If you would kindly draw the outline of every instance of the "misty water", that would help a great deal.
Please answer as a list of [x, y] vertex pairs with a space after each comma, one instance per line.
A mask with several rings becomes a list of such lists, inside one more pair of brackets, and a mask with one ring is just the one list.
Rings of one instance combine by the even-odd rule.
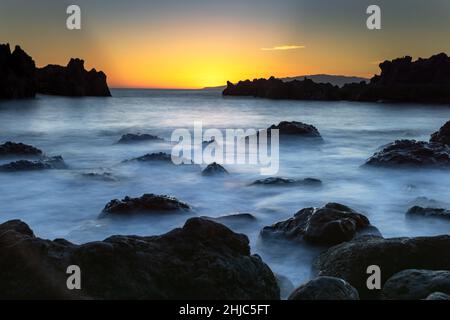
[[[450, 222], [432, 219], [406, 220], [405, 211], [421, 197], [432, 199], [450, 209], [450, 171], [419, 169], [410, 170], [370, 169], [360, 167], [380, 146], [398, 139], [428, 140], [430, 135], [450, 119], [450, 108], [446, 106], [342, 102], [275, 101], [249, 98], [224, 98], [216, 91], [114, 90], [112, 98], [74, 98], [39, 96], [34, 100], [0, 102], [0, 143], [11, 140], [36, 146], [49, 155], [63, 155], [69, 169], [34, 172], [0, 173], [0, 222], [18, 218], [26, 221], [40, 238], [65, 238], [77, 244], [100, 239], [116, 234], [137, 235], [157, 235], [181, 226], [187, 218], [195, 216], [220, 216], [240, 212], [252, 213], [258, 220], [229, 226], [234, 230], [246, 234], [250, 239], [253, 253], [259, 254], [274, 272], [284, 275], [297, 285], [311, 277], [311, 260], [321, 249], [299, 244], [269, 246], [259, 240], [258, 235], [262, 227], [289, 218], [300, 209], [311, 206], [321, 206], [329, 202], [339, 202], [364, 213], [385, 237], [450, 234]], [[204, 128], [250, 128], [261, 129], [283, 120], [307, 122], [317, 127], [325, 141], [320, 144], [288, 143], [281, 146], [279, 176], [294, 178], [316, 177], [324, 182], [321, 187], [300, 187], [248, 186], [254, 180], [263, 178], [257, 166], [226, 166], [231, 175], [221, 178], [202, 177], [200, 168], [193, 166], [178, 167], [155, 163], [121, 163], [125, 160], [154, 152], [171, 152], [171, 143], [151, 141], [137, 144], [115, 144], [124, 133], [151, 133], [169, 141], [174, 128], [193, 129], [194, 121], [202, 121]], [[107, 201], [126, 196], [140, 196], [145, 193], [168, 194], [190, 204], [195, 210], [188, 214], [155, 216], [146, 215], [117, 218], [98, 218]], [[109, 181], [82, 175], [94, 172], [98, 173], [109, 172], [113, 178]], [[0, 163], [10, 161], [3, 158]]]

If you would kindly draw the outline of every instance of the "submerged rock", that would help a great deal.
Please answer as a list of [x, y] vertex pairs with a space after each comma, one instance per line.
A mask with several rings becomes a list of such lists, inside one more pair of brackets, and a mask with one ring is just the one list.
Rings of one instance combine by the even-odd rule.
[[371, 225], [368, 219], [363, 215], [346, 206], [335, 203], [330, 203], [321, 208], [305, 208], [296, 213], [294, 217], [285, 221], [279, 222], [271, 226], [264, 227], [260, 234], [264, 238], [278, 238], [299, 241], [303, 240], [312, 244], [325, 245], [329, 246], [352, 240], [359, 233], [371, 233], [379, 236], [379, 231]]
[[317, 128], [312, 125], [300, 122], [294, 121], [291, 122], [287, 121], [282, 121], [277, 125], [273, 125], [266, 130], [269, 132], [273, 129], [278, 129], [280, 135], [298, 136], [307, 137], [322, 138]]
[[32, 146], [21, 143], [17, 143], [9, 141], [5, 143], [0, 145], [0, 156], [42, 156], [43, 152], [39, 149]]
[[386, 239], [366, 237], [343, 243], [329, 249], [318, 256], [314, 263], [314, 269], [319, 276], [331, 276], [341, 278], [345, 280], [358, 290], [361, 298], [375, 298], [379, 297], [379, 290], [369, 290], [366, 284], [368, 277], [367, 270], [368, 266], [375, 265], [379, 266], [382, 272], [381, 285], [394, 274], [406, 269], [450, 270], [450, 236], [437, 236], [435, 237], [399, 238]]
[[[112, 236], [105, 240], [78, 245], [73, 244], [63, 239], [51, 241], [35, 237], [32, 231], [25, 223], [18, 221], [11, 221], [0, 224], [0, 299], [167, 299], [194, 300], [198, 299], [239, 300], [279, 299], [279, 290], [275, 277], [267, 265], [257, 256], [251, 255], [248, 238], [244, 235], [235, 233], [224, 226], [204, 219], [194, 218], [187, 221], [183, 227], [160, 236], [145, 237], [131, 236]], [[82, 272], [82, 285], [82, 290], [67, 290], [67, 275], [66, 271], [69, 265], [78, 265]]]
[[450, 166], [450, 147], [439, 143], [430, 143], [421, 141], [409, 140], [398, 140], [386, 146], [380, 151], [374, 154], [366, 163], [366, 165], [373, 166], [422, 166], [445, 167]]
[[225, 223], [223, 224], [232, 223], [245, 223], [254, 222], [257, 220], [255, 216], [249, 213], [234, 213], [236, 214], [224, 215], [226, 216], [212, 217], [202, 217], [202, 218], [211, 220], [220, 223]]
[[314, 186], [318, 186], [322, 184], [322, 181], [318, 179], [313, 178], [309, 178], [301, 179], [300, 180], [280, 177], [268, 177], [270, 178], [260, 179], [255, 181], [250, 185], [264, 185], [281, 186], [302, 185]]
[[382, 289], [382, 296], [384, 299], [395, 300], [415, 300], [426, 299], [431, 294], [437, 292], [441, 292], [445, 294], [450, 294], [450, 271], [417, 270], [413, 269], [408, 269], [395, 274], [387, 280]]
[[422, 216], [423, 217], [434, 217], [439, 218], [450, 219], [450, 210], [448, 210], [441, 208], [426, 208], [418, 206], [414, 206], [407, 211], [406, 215], [412, 217]]
[[6, 172], [23, 171], [34, 171], [38, 170], [59, 169], [63, 169], [67, 168], [66, 164], [61, 156], [56, 156], [54, 157], [50, 157], [42, 159], [37, 161], [21, 160], [2, 165], [0, 165], [0, 171]]
[[219, 164], [218, 164], [215, 162], [214, 162], [210, 164], [202, 171], [202, 175], [205, 176], [212, 176], [227, 175], [229, 174], [227, 170]]
[[358, 291], [347, 282], [345, 280], [333, 277], [318, 277], [304, 284], [299, 287], [289, 296], [288, 300], [359, 300], [359, 296]]
[[190, 211], [191, 209], [189, 205], [175, 198], [164, 195], [146, 194], [138, 198], [130, 198], [128, 196], [121, 200], [115, 199], [109, 202], [102, 211], [103, 214], [125, 215], [143, 213], [174, 213], [186, 211]]
[[173, 162], [174, 159], [178, 161], [183, 165], [195, 165], [195, 163], [191, 160], [186, 159], [177, 157], [172, 157], [172, 155], [162, 152], [158, 152], [160, 153], [156, 153], [146, 154], [146, 155], [131, 159], [123, 161], [124, 163], [137, 161], [138, 162], [153, 162], [164, 163], [168, 164], [175, 165], [174, 160]]
[[110, 182], [116, 182], [117, 180], [112, 173], [108, 172], [98, 173], [94, 172], [91, 172], [87, 173], [83, 173], [82, 176], [83, 177], [95, 180]]
[[431, 294], [424, 300], [450, 300], [450, 295], [445, 294], [441, 292], [435, 292]]
[[450, 121], [449, 121], [441, 127], [439, 131], [432, 134], [431, 137], [430, 142], [440, 143], [450, 146]]
[[141, 142], [148, 141], [161, 141], [162, 139], [157, 136], [156, 136], [149, 134], [143, 134], [137, 133], [139, 134], [135, 134], [127, 133], [129, 134], [124, 134], [117, 143], [120, 144], [128, 144]]

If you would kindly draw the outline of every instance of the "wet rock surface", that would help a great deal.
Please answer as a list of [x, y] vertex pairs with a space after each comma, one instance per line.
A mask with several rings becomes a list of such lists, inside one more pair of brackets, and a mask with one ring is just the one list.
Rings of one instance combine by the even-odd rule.
[[139, 134], [141, 133], [135, 134], [130, 133], [122, 135], [122, 136], [117, 143], [120, 144], [129, 144], [142, 142], [149, 141], [162, 141], [162, 139], [157, 136], [149, 134]]
[[281, 135], [296, 136], [309, 137], [318, 138], [322, 138], [317, 128], [312, 125], [296, 121], [282, 121], [277, 125], [273, 125], [268, 128], [268, 132], [273, 129], [279, 130], [279, 134]]
[[145, 194], [138, 198], [132, 198], [128, 196], [121, 200], [115, 199], [109, 202], [104, 208], [102, 212], [102, 216], [107, 215], [121, 215], [140, 214], [177, 213], [190, 211], [191, 207], [187, 204], [178, 200], [178, 199], [164, 195]]
[[312, 178], [299, 179], [295, 179], [279, 177], [268, 177], [270, 178], [260, 179], [255, 181], [250, 185], [257, 185], [278, 186], [293, 186], [297, 185], [314, 186], [318, 186], [322, 185], [322, 181], [318, 179]]
[[440, 143], [450, 146], [450, 121], [449, 121], [441, 127], [440, 130], [432, 134], [431, 137], [430, 142]]
[[229, 174], [227, 170], [222, 166], [220, 165], [215, 162], [210, 164], [202, 171], [202, 175], [205, 176], [220, 176], [227, 175]]
[[291, 300], [359, 300], [359, 296], [358, 291], [347, 282], [345, 280], [333, 277], [318, 277], [302, 285], [296, 289], [291, 294], [288, 299]]
[[432, 208], [426, 207], [414, 206], [409, 209], [406, 214], [409, 217], [430, 217], [446, 219], [450, 219], [450, 210], [445, 209], [441, 208]]
[[[195, 218], [187, 221], [183, 228], [175, 229], [165, 235], [148, 237], [126, 236], [112, 236], [105, 240], [78, 245], [73, 244], [63, 239], [51, 241], [37, 238], [26, 224], [17, 220], [0, 224], [0, 298], [5, 299], [229, 299], [279, 299], [279, 290], [275, 277], [267, 265], [257, 256], [251, 255], [248, 238], [243, 235], [234, 233], [224, 226], [204, 219]], [[67, 277], [66, 270], [69, 265], [78, 265], [83, 273], [91, 276], [83, 277], [82, 290], [68, 290], [66, 285]]]
[[15, 156], [42, 156], [43, 154], [42, 150], [39, 149], [30, 145], [8, 141], [3, 144], [0, 145], [0, 157]]
[[67, 168], [66, 164], [61, 156], [57, 156], [53, 157], [47, 157], [37, 161], [24, 160], [20, 160], [8, 163], [0, 166], [0, 172], [5, 172], [28, 171], [48, 170], [53, 169], [63, 169]]

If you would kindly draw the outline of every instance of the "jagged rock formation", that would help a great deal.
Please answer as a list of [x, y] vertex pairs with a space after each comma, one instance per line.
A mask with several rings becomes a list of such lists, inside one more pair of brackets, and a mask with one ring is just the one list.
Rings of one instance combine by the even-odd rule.
[[11, 52], [9, 44], [0, 44], [0, 99], [10, 99], [31, 98], [35, 97], [36, 91], [36, 86], [35, 63], [32, 58], [23, 51], [20, 46], [16, 46], [12, 54]]
[[51, 95], [74, 96], [111, 96], [106, 80], [106, 75], [100, 71], [98, 72], [94, 69], [86, 71], [84, 67], [84, 61], [80, 59], [71, 59], [67, 66], [65, 67], [54, 65], [49, 65], [43, 68], [37, 69], [37, 84], [39, 93]]

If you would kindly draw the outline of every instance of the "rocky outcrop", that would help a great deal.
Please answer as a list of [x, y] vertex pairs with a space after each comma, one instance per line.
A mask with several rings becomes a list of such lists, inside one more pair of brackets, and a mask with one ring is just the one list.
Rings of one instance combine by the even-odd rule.
[[98, 72], [94, 69], [87, 71], [84, 67], [84, 61], [80, 59], [71, 59], [66, 67], [55, 65], [50, 65], [36, 70], [37, 82], [37, 89], [39, 93], [51, 95], [72, 96], [111, 96], [111, 94], [107, 84], [106, 75], [100, 71]]
[[357, 290], [348, 283], [345, 280], [333, 277], [318, 277], [304, 284], [299, 287], [289, 296], [288, 300], [359, 300], [359, 295]]
[[107, 215], [125, 215], [145, 213], [150, 214], [173, 213], [178, 213], [192, 210], [189, 205], [175, 198], [164, 195], [146, 194], [138, 198], [132, 198], [128, 196], [121, 200], [115, 199], [109, 202], [104, 208], [102, 212], [102, 216]]
[[450, 210], [448, 210], [441, 208], [430, 208], [428, 207], [426, 208], [418, 206], [413, 206], [415, 207], [411, 207], [407, 212], [406, 215], [410, 217], [433, 217], [437, 218], [450, 219]]
[[32, 58], [23, 51], [20, 46], [16, 46], [12, 54], [11, 52], [9, 44], [0, 44], [0, 99], [10, 99], [31, 98], [35, 97], [36, 91], [36, 82], [35, 63]]
[[370, 266], [375, 265], [379, 266], [382, 272], [381, 283], [383, 285], [385, 281], [395, 274], [406, 269], [446, 270], [450, 270], [450, 236], [437, 236], [435, 237], [400, 238], [386, 239], [370, 237], [358, 238], [352, 241], [343, 243], [333, 247], [322, 253], [314, 262], [314, 269], [319, 276], [331, 276], [344, 279], [357, 289], [362, 299], [373, 298], [379, 297], [379, 290], [368, 290], [366, 283], [368, 278], [367, 269]]
[[255, 181], [250, 185], [258, 185], [279, 186], [296, 186], [300, 185], [309, 186], [320, 186], [322, 183], [322, 181], [318, 179], [312, 178], [298, 179], [294, 179], [279, 177], [268, 177], [270, 178], [260, 179]]
[[359, 234], [365, 234], [369, 233], [379, 235], [379, 231], [371, 225], [368, 219], [363, 215], [346, 206], [335, 203], [329, 203], [321, 208], [305, 208], [296, 213], [293, 218], [263, 228], [261, 232], [261, 237], [266, 239], [277, 238], [299, 241], [303, 240], [312, 244], [331, 246], [347, 241], [349, 241]]
[[220, 176], [227, 175], [229, 174], [227, 170], [222, 166], [221, 165], [216, 163], [217, 162], [214, 162], [210, 164], [202, 171], [202, 175], [205, 176]]
[[323, 100], [345, 100], [374, 102], [379, 101], [434, 103], [450, 103], [450, 59], [444, 52], [425, 59], [420, 58], [414, 61], [408, 56], [390, 61], [385, 61], [379, 65], [381, 71], [380, 75], [375, 75], [368, 85], [364, 82], [348, 84], [341, 88], [327, 84], [314, 83], [311, 79], [288, 81], [284, 82], [273, 77], [269, 79], [260, 79], [241, 81], [235, 85], [228, 81], [226, 89], [222, 92], [224, 96], [250, 96], [274, 99]]
[[162, 139], [156, 136], [149, 134], [143, 134], [137, 133], [139, 134], [135, 134], [127, 133], [129, 134], [124, 134], [117, 143], [120, 144], [127, 144], [143, 142], [148, 141], [161, 141]]
[[409, 270], [404, 270], [395, 274], [387, 280], [382, 289], [382, 296], [384, 299], [395, 300], [415, 300], [426, 299], [431, 294], [437, 292], [441, 292], [445, 294], [450, 294], [450, 271], [417, 270], [411, 269]]
[[441, 167], [448, 167], [450, 164], [450, 147], [439, 143], [410, 140], [398, 140], [386, 146], [367, 160], [366, 165], [373, 166], [391, 167], [402, 166], [418, 166]]
[[33, 171], [55, 169], [63, 169], [67, 168], [66, 164], [61, 156], [56, 156], [54, 157], [47, 157], [40, 160], [35, 161], [25, 160], [20, 160], [5, 164], [0, 166], [0, 172], [6, 172], [29, 171]]
[[[196, 218], [187, 221], [183, 227], [160, 236], [147, 237], [129, 236], [113, 236], [105, 240], [81, 245], [76, 245], [62, 239], [51, 241], [37, 238], [26, 224], [16, 220], [0, 224], [0, 299], [174, 299], [187, 300], [204, 299], [235, 300], [250, 299], [254, 300], [279, 299], [279, 290], [274, 275], [266, 264], [257, 256], [251, 255], [248, 238], [244, 235], [235, 233], [224, 226], [207, 220]], [[67, 269], [71, 264], [81, 268], [81, 290], [68, 290], [66, 283], [68, 278]]]
[[431, 137], [430, 142], [441, 143], [446, 145], [450, 147], [450, 121], [449, 121], [441, 127], [440, 130], [432, 134]]
[[0, 157], [17, 156], [42, 156], [43, 152], [39, 149], [32, 146], [21, 143], [17, 143], [9, 141], [5, 143], [0, 145]]

